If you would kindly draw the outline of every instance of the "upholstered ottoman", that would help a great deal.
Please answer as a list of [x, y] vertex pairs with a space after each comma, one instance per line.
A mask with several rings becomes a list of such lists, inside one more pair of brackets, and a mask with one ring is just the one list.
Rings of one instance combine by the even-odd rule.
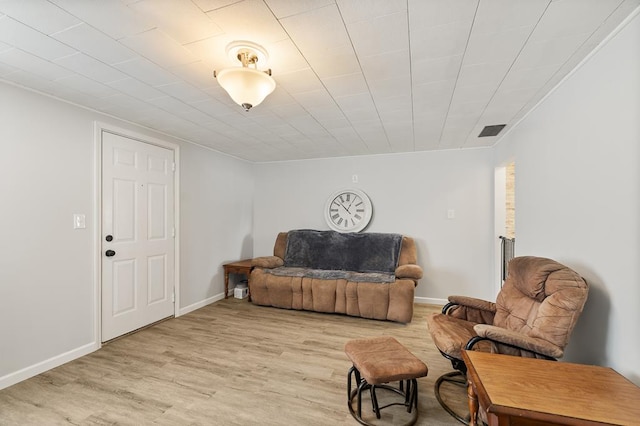
[[[362, 391], [370, 390], [372, 405], [377, 419], [381, 419], [380, 410], [393, 405], [404, 405], [408, 413], [412, 413], [411, 419], [403, 426], [413, 425], [417, 421], [418, 415], [418, 395], [417, 378], [427, 376], [428, 370], [427, 366], [394, 338], [389, 336], [350, 340], [345, 345], [345, 352], [353, 364], [348, 373], [347, 383], [348, 397], [348, 406], [351, 414], [358, 422], [364, 425], [372, 425], [362, 418]], [[405, 401], [392, 403], [379, 407], [376, 389], [382, 389], [393, 392], [403, 397]], [[395, 381], [399, 382], [398, 389], [386, 384]], [[352, 389], [352, 379], [354, 375], [357, 383], [356, 388]], [[353, 401], [357, 396], [357, 410], [353, 409]]]

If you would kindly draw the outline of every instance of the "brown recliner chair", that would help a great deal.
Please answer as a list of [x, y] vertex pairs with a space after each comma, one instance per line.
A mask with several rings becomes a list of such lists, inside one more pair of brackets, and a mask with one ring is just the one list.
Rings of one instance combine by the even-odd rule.
[[451, 361], [455, 371], [444, 375], [437, 379], [435, 386], [436, 397], [446, 411], [465, 425], [468, 419], [453, 411], [443, 400], [440, 394], [440, 387], [445, 381], [465, 385], [466, 367], [460, 355], [463, 349], [554, 360], [563, 356], [564, 349], [582, 311], [588, 295], [587, 282], [573, 270], [551, 259], [528, 256], [513, 258], [509, 264], [509, 274], [499, 294], [495, 303], [464, 296], [450, 296], [441, 314], [434, 314], [427, 318], [429, 330], [436, 346], [444, 356]]

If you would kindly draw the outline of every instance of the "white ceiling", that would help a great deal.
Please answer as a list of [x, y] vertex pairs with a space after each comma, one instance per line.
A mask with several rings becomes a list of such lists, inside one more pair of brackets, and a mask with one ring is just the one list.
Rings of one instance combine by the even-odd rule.
[[[638, 0], [183, 0], [0, 0], [0, 78], [251, 161], [267, 161], [491, 146], [498, 137], [477, 138], [484, 125], [514, 124], [609, 34], [621, 22], [640, 4]], [[224, 52], [229, 42], [245, 39], [265, 46], [277, 88], [265, 101], [248, 112], [234, 104], [212, 76], [213, 70], [235, 65]]]

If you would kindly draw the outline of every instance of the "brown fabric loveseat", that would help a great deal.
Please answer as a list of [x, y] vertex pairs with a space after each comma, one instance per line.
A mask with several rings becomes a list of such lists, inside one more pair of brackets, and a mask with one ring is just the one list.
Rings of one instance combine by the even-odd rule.
[[359, 234], [341, 234], [333, 231], [295, 230], [277, 234], [273, 256], [256, 257], [252, 261], [252, 269], [249, 281], [251, 300], [254, 304], [281, 308], [343, 314], [359, 317], [408, 323], [412, 321], [415, 286], [422, 275], [422, 268], [417, 264], [417, 253], [415, 243], [412, 238], [396, 234], [363, 233]]

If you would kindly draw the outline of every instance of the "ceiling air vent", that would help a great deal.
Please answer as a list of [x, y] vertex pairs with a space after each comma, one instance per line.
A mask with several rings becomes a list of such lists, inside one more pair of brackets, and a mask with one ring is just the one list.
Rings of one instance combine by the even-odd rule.
[[502, 125], [495, 125], [485, 126], [481, 132], [478, 136], [479, 137], [484, 137], [497, 136], [502, 130], [506, 125], [504, 124], [500, 124]]

